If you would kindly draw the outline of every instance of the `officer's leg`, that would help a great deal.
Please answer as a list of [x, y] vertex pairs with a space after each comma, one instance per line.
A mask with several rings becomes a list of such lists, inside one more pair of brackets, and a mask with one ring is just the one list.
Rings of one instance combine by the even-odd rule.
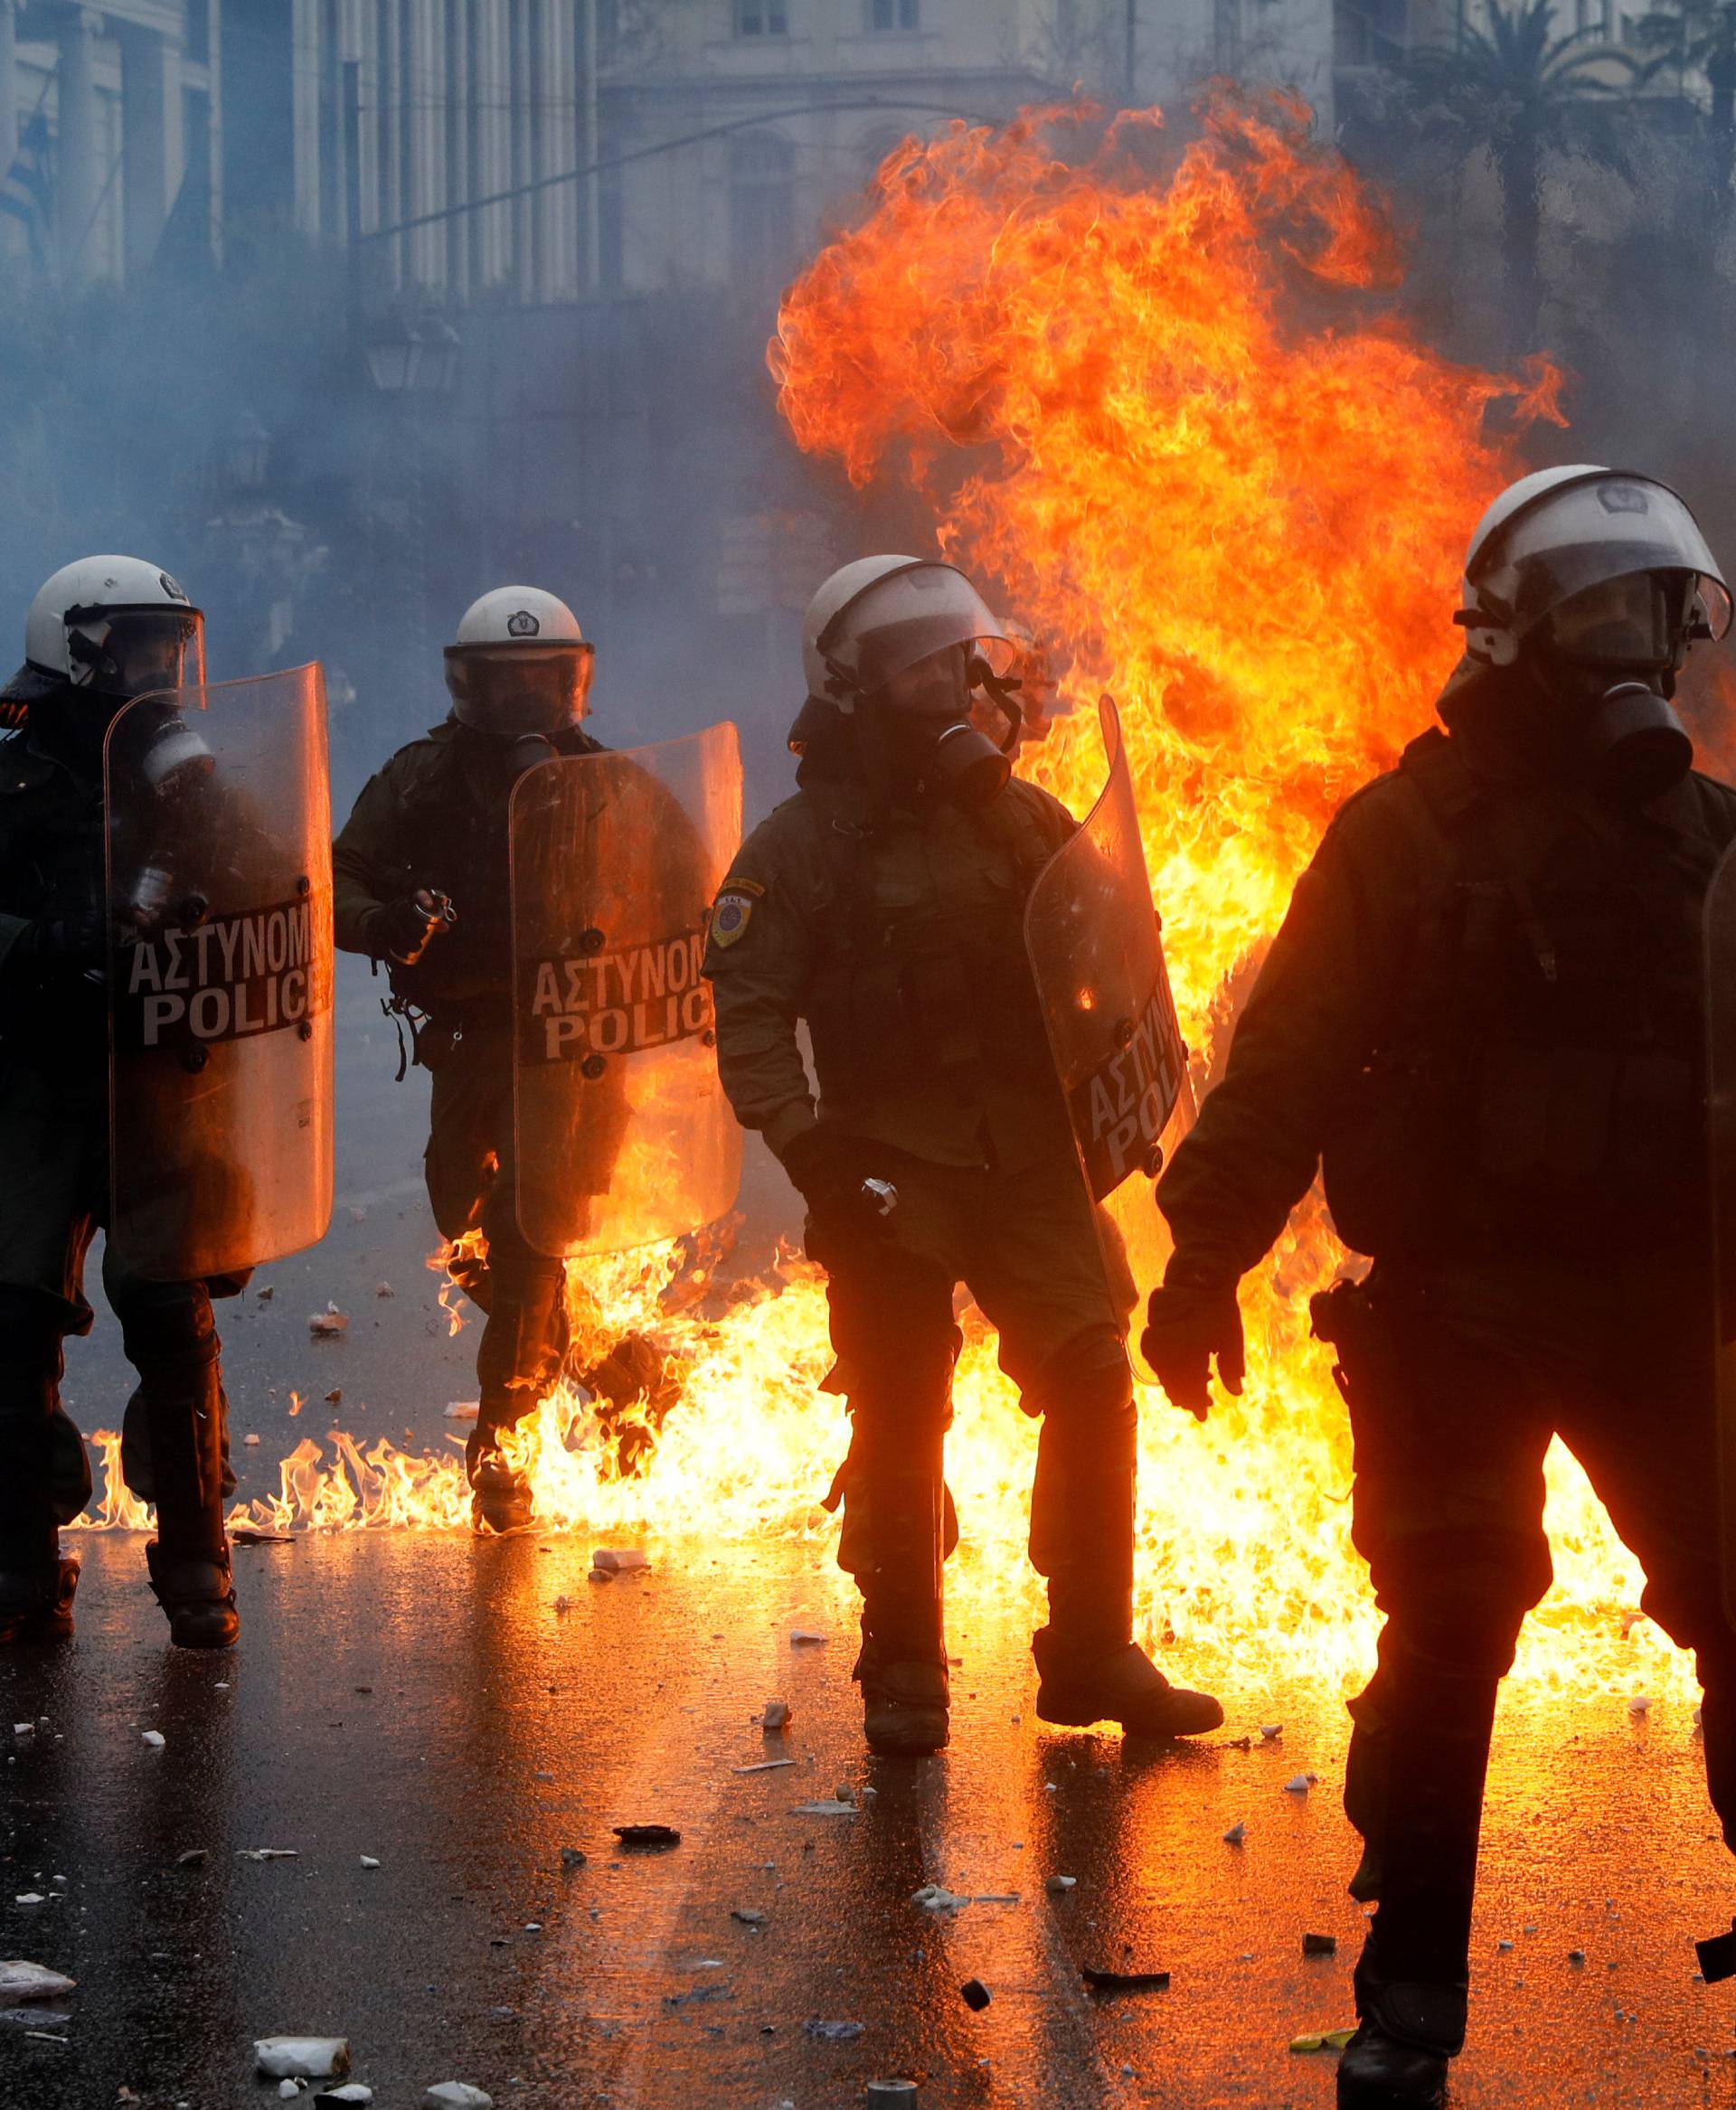
[[225, 1427], [220, 1363], [221, 1346], [205, 1284], [155, 1284], [129, 1275], [114, 1257], [112, 1246], [104, 1251], [104, 1288], [122, 1328], [125, 1352], [137, 1372], [157, 1516], [157, 1534], [146, 1549], [153, 1588], [169, 1619], [172, 1641], [185, 1647], [222, 1648], [232, 1645], [239, 1634], [224, 1517]]
[[[1623, 1540], [1639, 1559], [1647, 1578], [1641, 1606], [1678, 1645], [1694, 1651], [1704, 1696], [1701, 1724], [1708, 1790], [1727, 1844], [1736, 1851], [1736, 1637], [1724, 1615], [1718, 1502], [1718, 1465], [1710, 1355], [1703, 1351], [1712, 1332], [1706, 1314], [1690, 1306], [1667, 1330], [1635, 1341], [1632, 1361], [1610, 1395], [1582, 1400], [1562, 1431]], [[1725, 1935], [1707, 1960], [1707, 1978], [1736, 1974], [1736, 1943]], [[1649, 1315], [1661, 1320], [1670, 1308], [1659, 1298]]]
[[1462, 2047], [1481, 1809], [1496, 1696], [1525, 1614], [1548, 1587], [1551, 1570], [1543, 1522], [1543, 1462], [1552, 1429], [1547, 1400], [1521, 1370], [1417, 1320], [1354, 1302], [1352, 1322], [1335, 1333], [1355, 1444], [1354, 1541], [1368, 1562], [1384, 1624], [1376, 1673], [1352, 1708], [1354, 1723], [1344, 1806], [1367, 1843], [1355, 1893], [1380, 1901], [1355, 1979], [1362, 2029], [1340, 2067], [1341, 2104], [1435, 2103], [1450, 2058]]
[[559, 1375], [566, 1342], [563, 1261], [532, 1249], [518, 1229], [512, 1189], [510, 1151], [504, 1149], [502, 1168], [483, 1208], [482, 1221], [488, 1249], [489, 1304], [477, 1356], [479, 1420], [466, 1449], [479, 1520], [497, 1531], [524, 1529], [531, 1522], [533, 1503], [529, 1478], [508, 1460], [503, 1446], [508, 1433], [534, 1411]]
[[1203, 1733], [1222, 1722], [1214, 1699], [1170, 1685], [1132, 1638], [1137, 1420], [1126, 1342], [1127, 1322], [1137, 1295], [1112, 1223], [1098, 1221], [1071, 1157], [990, 1181], [972, 1239], [966, 1279], [999, 1334], [1001, 1364], [1020, 1386], [1024, 1409], [1043, 1418], [1032, 1504], [1031, 1559], [1048, 1583], [1049, 1621], [1033, 1644], [1042, 1678], [1036, 1709], [1043, 1720], [1073, 1727], [1117, 1719], [1132, 1734], [1162, 1737]]
[[59, 1408], [64, 1320], [56, 1302], [39, 1292], [0, 1286], [0, 1645], [63, 1636], [71, 1633], [71, 1608], [80, 1562], [60, 1555], [58, 1526], [79, 1512], [90, 1494], [89, 1466], [81, 1441]]
[[485, 1060], [483, 1044], [467, 1037], [456, 1042], [429, 1027], [424, 1031], [418, 1059], [425, 1054], [431, 1067], [429, 1135], [424, 1156], [424, 1178], [431, 1210], [441, 1236], [456, 1249], [447, 1269], [452, 1280], [485, 1313], [491, 1298], [487, 1256], [481, 1243], [482, 1210], [496, 1168], [500, 1126], [511, 1118], [510, 1050], [501, 1047], [494, 1061]]
[[82, 1294], [82, 1263], [95, 1228], [90, 1201], [105, 1134], [99, 1108], [61, 1093], [51, 1076], [27, 1064], [10, 1066], [0, 1081], [0, 1642], [69, 1634], [80, 1562], [59, 1553], [58, 1526], [78, 1514], [90, 1496], [90, 1474], [86, 1446], [59, 1403], [64, 1336], [89, 1333], [93, 1315]]
[[837, 1361], [828, 1386], [847, 1395], [853, 1427], [850, 1453], [834, 1487], [845, 1509], [838, 1559], [863, 1592], [863, 1647], [854, 1672], [863, 1689], [865, 1732], [872, 1748], [885, 1756], [919, 1756], [939, 1749], [948, 1741], [948, 1682], [940, 1572], [948, 1546], [943, 1451], [953, 1368], [961, 1341], [952, 1313], [953, 1276], [946, 1258], [956, 1201], [949, 1190], [976, 1175], [913, 1168], [899, 1176], [900, 1204], [892, 1230], [815, 1253], [827, 1267], [831, 1337]]

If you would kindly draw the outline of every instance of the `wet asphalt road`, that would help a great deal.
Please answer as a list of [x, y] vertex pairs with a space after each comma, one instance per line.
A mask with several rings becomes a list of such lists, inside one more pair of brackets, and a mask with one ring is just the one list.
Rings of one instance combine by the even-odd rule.
[[[1290, 2054], [1292, 2036], [1345, 2023], [1360, 1915], [1342, 1888], [1355, 1854], [1335, 1795], [1346, 1725], [1335, 1699], [1228, 1689], [1229, 1729], [1203, 1747], [1145, 1749], [1040, 1728], [1023, 1626], [991, 1606], [956, 1619], [956, 1743], [946, 1757], [904, 1768], [870, 1763], [860, 1749], [843, 1581], [814, 1550], [665, 1548], [650, 1574], [591, 1584], [588, 1540], [369, 1532], [238, 1551], [244, 1639], [232, 1657], [171, 1654], [133, 1535], [87, 1535], [77, 1641], [3, 1664], [0, 1947], [78, 1978], [71, 2001], [0, 2021], [0, 2110], [94, 2110], [123, 2101], [217, 2110], [278, 2100], [251, 2073], [253, 2039], [279, 2031], [344, 2034], [382, 2110], [418, 2105], [429, 2082], [462, 2077], [508, 2105], [822, 2110], [864, 2102], [873, 2077], [918, 2078], [920, 2105], [1328, 2105], [1331, 2056]], [[1736, 1988], [1696, 1984], [1691, 1945], [1736, 1913], [1736, 1873], [1713, 1835], [1686, 1711], [1661, 1701], [1643, 1723], [1603, 1701], [1509, 1704], [1491, 1787], [1471, 2047], [1456, 2084], [1459, 2106], [1736, 2103]], [[450, 1340], [422, 1258], [433, 1239], [416, 1175], [426, 1079], [393, 1088], [392, 1035], [350, 963], [342, 984], [339, 1211], [321, 1248], [271, 1268], [222, 1314], [243, 1495], [276, 1486], [276, 1460], [331, 1422], [433, 1449], [449, 1439], [443, 1403], [474, 1394], [472, 1332]], [[84, 1427], [114, 1423], [129, 1386], [106, 1313], [90, 1342], [72, 1343], [67, 1395]], [[1099, 1998], [1080, 1984], [1080, 1965], [1170, 1971], [1169, 1990]], [[668, 1853], [622, 1853], [610, 1828], [648, 1820], [683, 1831]], [[334, 1299], [352, 1315], [344, 1342], [312, 1343], [306, 1317]], [[978, 1901], [938, 1920], [910, 1900], [930, 1880]], [[795, 1707], [788, 1740], [763, 1738], [751, 1719], [772, 1696]], [[855, 1814], [801, 1814], [842, 1785], [861, 1800]], [[1337, 1955], [1304, 1959], [1306, 1932], [1335, 1935]], [[992, 1995], [976, 2014], [958, 1990], [975, 1976]], [[809, 2021], [863, 2025], [840, 2041], [809, 2032]], [[825, 1645], [791, 1647], [793, 1627], [823, 1631]]]
[[[276, 2100], [250, 2073], [252, 2039], [274, 2032], [344, 2033], [381, 2105], [415, 2105], [429, 2082], [461, 2077], [512, 2105], [854, 2105], [873, 2077], [918, 2077], [924, 2105], [1314, 2105], [1331, 2102], [1330, 2056], [1290, 2054], [1291, 2036], [1345, 2022], [1359, 1913], [1341, 1889], [1354, 1853], [1332, 1787], [1342, 1757], [1341, 1716], [1297, 1695], [1277, 1744], [1144, 1749], [1038, 1726], [1023, 1635], [989, 1613], [959, 1627], [956, 1746], [944, 1758], [900, 1767], [863, 1757], [852, 1705], [847, 1605], [831, 1575], [802, 1559], [667, 1555], [649, 1574], [590, 1584], [587, 1550], [573, 1542], [366, 1533], [239, 1554], [244, 1642], [231, 1657], [171, 1655], [130, 1535], [91, 1538], [78, 1640], [7, 1668], [9, 1719], [47, 1724], [7, 1741], [2, 1952], [60, 1967], [80, 1981], [69, 2002], [0, 2026], [0, 2099], [10, 2110], [137, 2101], [203, 2109]], [[1736, 1887], [1704, 1811], [1690, 1723], [1663, 1705], [1641, 1726], [1612, 1701], [1505, 1715], [1477, 1937], [1475, 2036], [1455, 2100], [1462, 2105], [1682, 2105], [1736, 2097], [1736, 1989], [1696, 1985], [1690, 1945], [1736, 1906]], [[1168, 1991], [1097, 1998], [1080, 1985], [1080, 1965], [1171, 1971]], [[679, 1828], [682, 1844], [661, 1854], [621, 1851], [611, 1827], [650, 1820]], [[930, 1880], [977, 1900], [940, 1920], [910, 1901]], [[764, 1738], [751, 1719], [770, 1696], [793, 1704], [788, 1738]], [[861, 1800], [856, 1814], [801, 1814], [842, 1785]], [[1304, 1932], [1336, 1935], [1337, 1956], [1304, 1959]], [[862, 2024], [848, 2041], [818, 2039], [808, 2021]], [[975, 1976], [993, 1999], [973, 2014], [958, 1989]], [[823, 1646], [791, 1646], [794, 1626], [826, 1633]], [[1232, 1696], [1231, 1733], [1259, 1727]], [[1303, 1770], [1322, 1777], [1306, 1795], [1283, 1785]]]

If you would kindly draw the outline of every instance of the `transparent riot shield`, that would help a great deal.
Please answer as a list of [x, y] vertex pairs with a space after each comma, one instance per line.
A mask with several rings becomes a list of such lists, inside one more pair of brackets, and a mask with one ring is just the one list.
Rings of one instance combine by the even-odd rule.
[[111, 1207], [108, 1237], [121, 1262], [146, 1279], [182, 1281], [234, 1273], [304, 1248], [323, 1236], [330, 1217], [333, 1176], [332, 871], [324, 683], [317, 666], [138, 699], [115, 719], [104, 752], [109, 915]]
[[1708, 1041], [1709, 1128], [1713, 1229], [1713, 1283], [1722, 1556], [1725, 1618], [1736, 1626], [1736, 851], [1721, 862], [1708, 890], [1704, 915]]
[[741, 778], [736, 728], [725, 724], [646, 749], [549, 760], [529, 770], [514, 787], [510, 812], [514, 1039], [515, 1197], [519, 1228], [535, 1250], [568, 1257], [621, 1251], [693, 1229], [726, 1213], [736, 1197], [741, 1158], [741, 1132], [718, 1081], [711, 985], [700, 975], [710, 906], [741, 842]]
[[1165, 1133], [1182, 1105], [1186, 1074], [1184, 1049], [1170, 990], [1129, 773], [1114, 702], [1104, 696], [1099, 709], [1110, 773], [1104, 789], [1078, 831], [1040, 873], [1028, 900], [1024, 927], [1026, 946], [1084, 1174], [1094, 1200], [1101, 1201], [1137, 1170], [1156, 1176]]

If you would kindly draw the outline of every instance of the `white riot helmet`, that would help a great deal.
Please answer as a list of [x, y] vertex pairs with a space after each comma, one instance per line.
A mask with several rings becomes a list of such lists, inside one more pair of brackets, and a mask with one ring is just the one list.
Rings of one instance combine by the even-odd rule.
[[919, 661], [955, 645], [976, 645], [996, 674], [1005, 671], [1015, 651], [1000, 624], [964, 574], [947, 563], [900, 555], [863, 558], [843, 567], [825, 581], [810, 600], [802, 626], [804, 666], [809, 698], [830, 702], [842, 714], [851, 714], [863, 696], [873, 693]]
[[455, 643], [445, 650], [445, 676], [458, 722], [503, 737], [549, 736], [579, 725], [586, 715], [594, 664], [594, 649], [570, 608], [554, 595], [531, 587], [509, 586], [486, 593], [473, 603], [460, 620]]
[[40, 674], [120, 702], [155, 692], [200, 684], [204, 681], [203, 617], [175, 579], [157, 566], [127, 556], [98, 554], [59, 569], [39, 589], [26, 616], [26, 662]]
[[1731, 621], [1731, 590], [1692, 513], [1677, 494], [1655, 479], [1590, 464], [1539, 471], [1515, 482], [1487, 508], [1470, 540], [1457, 622], [1466, 628], [1469, 655], [1497, 666], [1512, 665], [1526, 640], [1537, 635], [1562, 657], [1589, 667], [1674, 671], [1694, 638], [1722, 638]]

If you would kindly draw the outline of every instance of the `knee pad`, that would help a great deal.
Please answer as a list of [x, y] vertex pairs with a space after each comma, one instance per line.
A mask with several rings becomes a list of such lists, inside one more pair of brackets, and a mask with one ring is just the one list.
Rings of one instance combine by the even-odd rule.
[[221, 1349], [210, 1299], [203, 1285], [155, 1285], [130, 1283], [111, 1288], [111, 1299], [122, 1327], [124, 1352], [144, 1378], [171, 1370], [191, 1371], [216, 1362]]
[[1105, 1328], [1095, 1328], [1072, 1339], [1047, 1359], [1033, 1380], [1022, 1389], [1021, 1408], [1029, 1415], [1111, 1427], [1133, 1414], [1134, 1383], [1125, 1342], [1119, 1333]]
[[1415, 1592], [1387, 1589], [1383, 1597], [1389, 1622], [1382, 1639], [1381, 1660], [1388, 1677], [1387, 1690], [1420, 1680], [1499, 1681], [1511, 1669], [1520, 1630], [1533, 1602], [1501, 1578], [1444, 1575], [1422, 1582]]

